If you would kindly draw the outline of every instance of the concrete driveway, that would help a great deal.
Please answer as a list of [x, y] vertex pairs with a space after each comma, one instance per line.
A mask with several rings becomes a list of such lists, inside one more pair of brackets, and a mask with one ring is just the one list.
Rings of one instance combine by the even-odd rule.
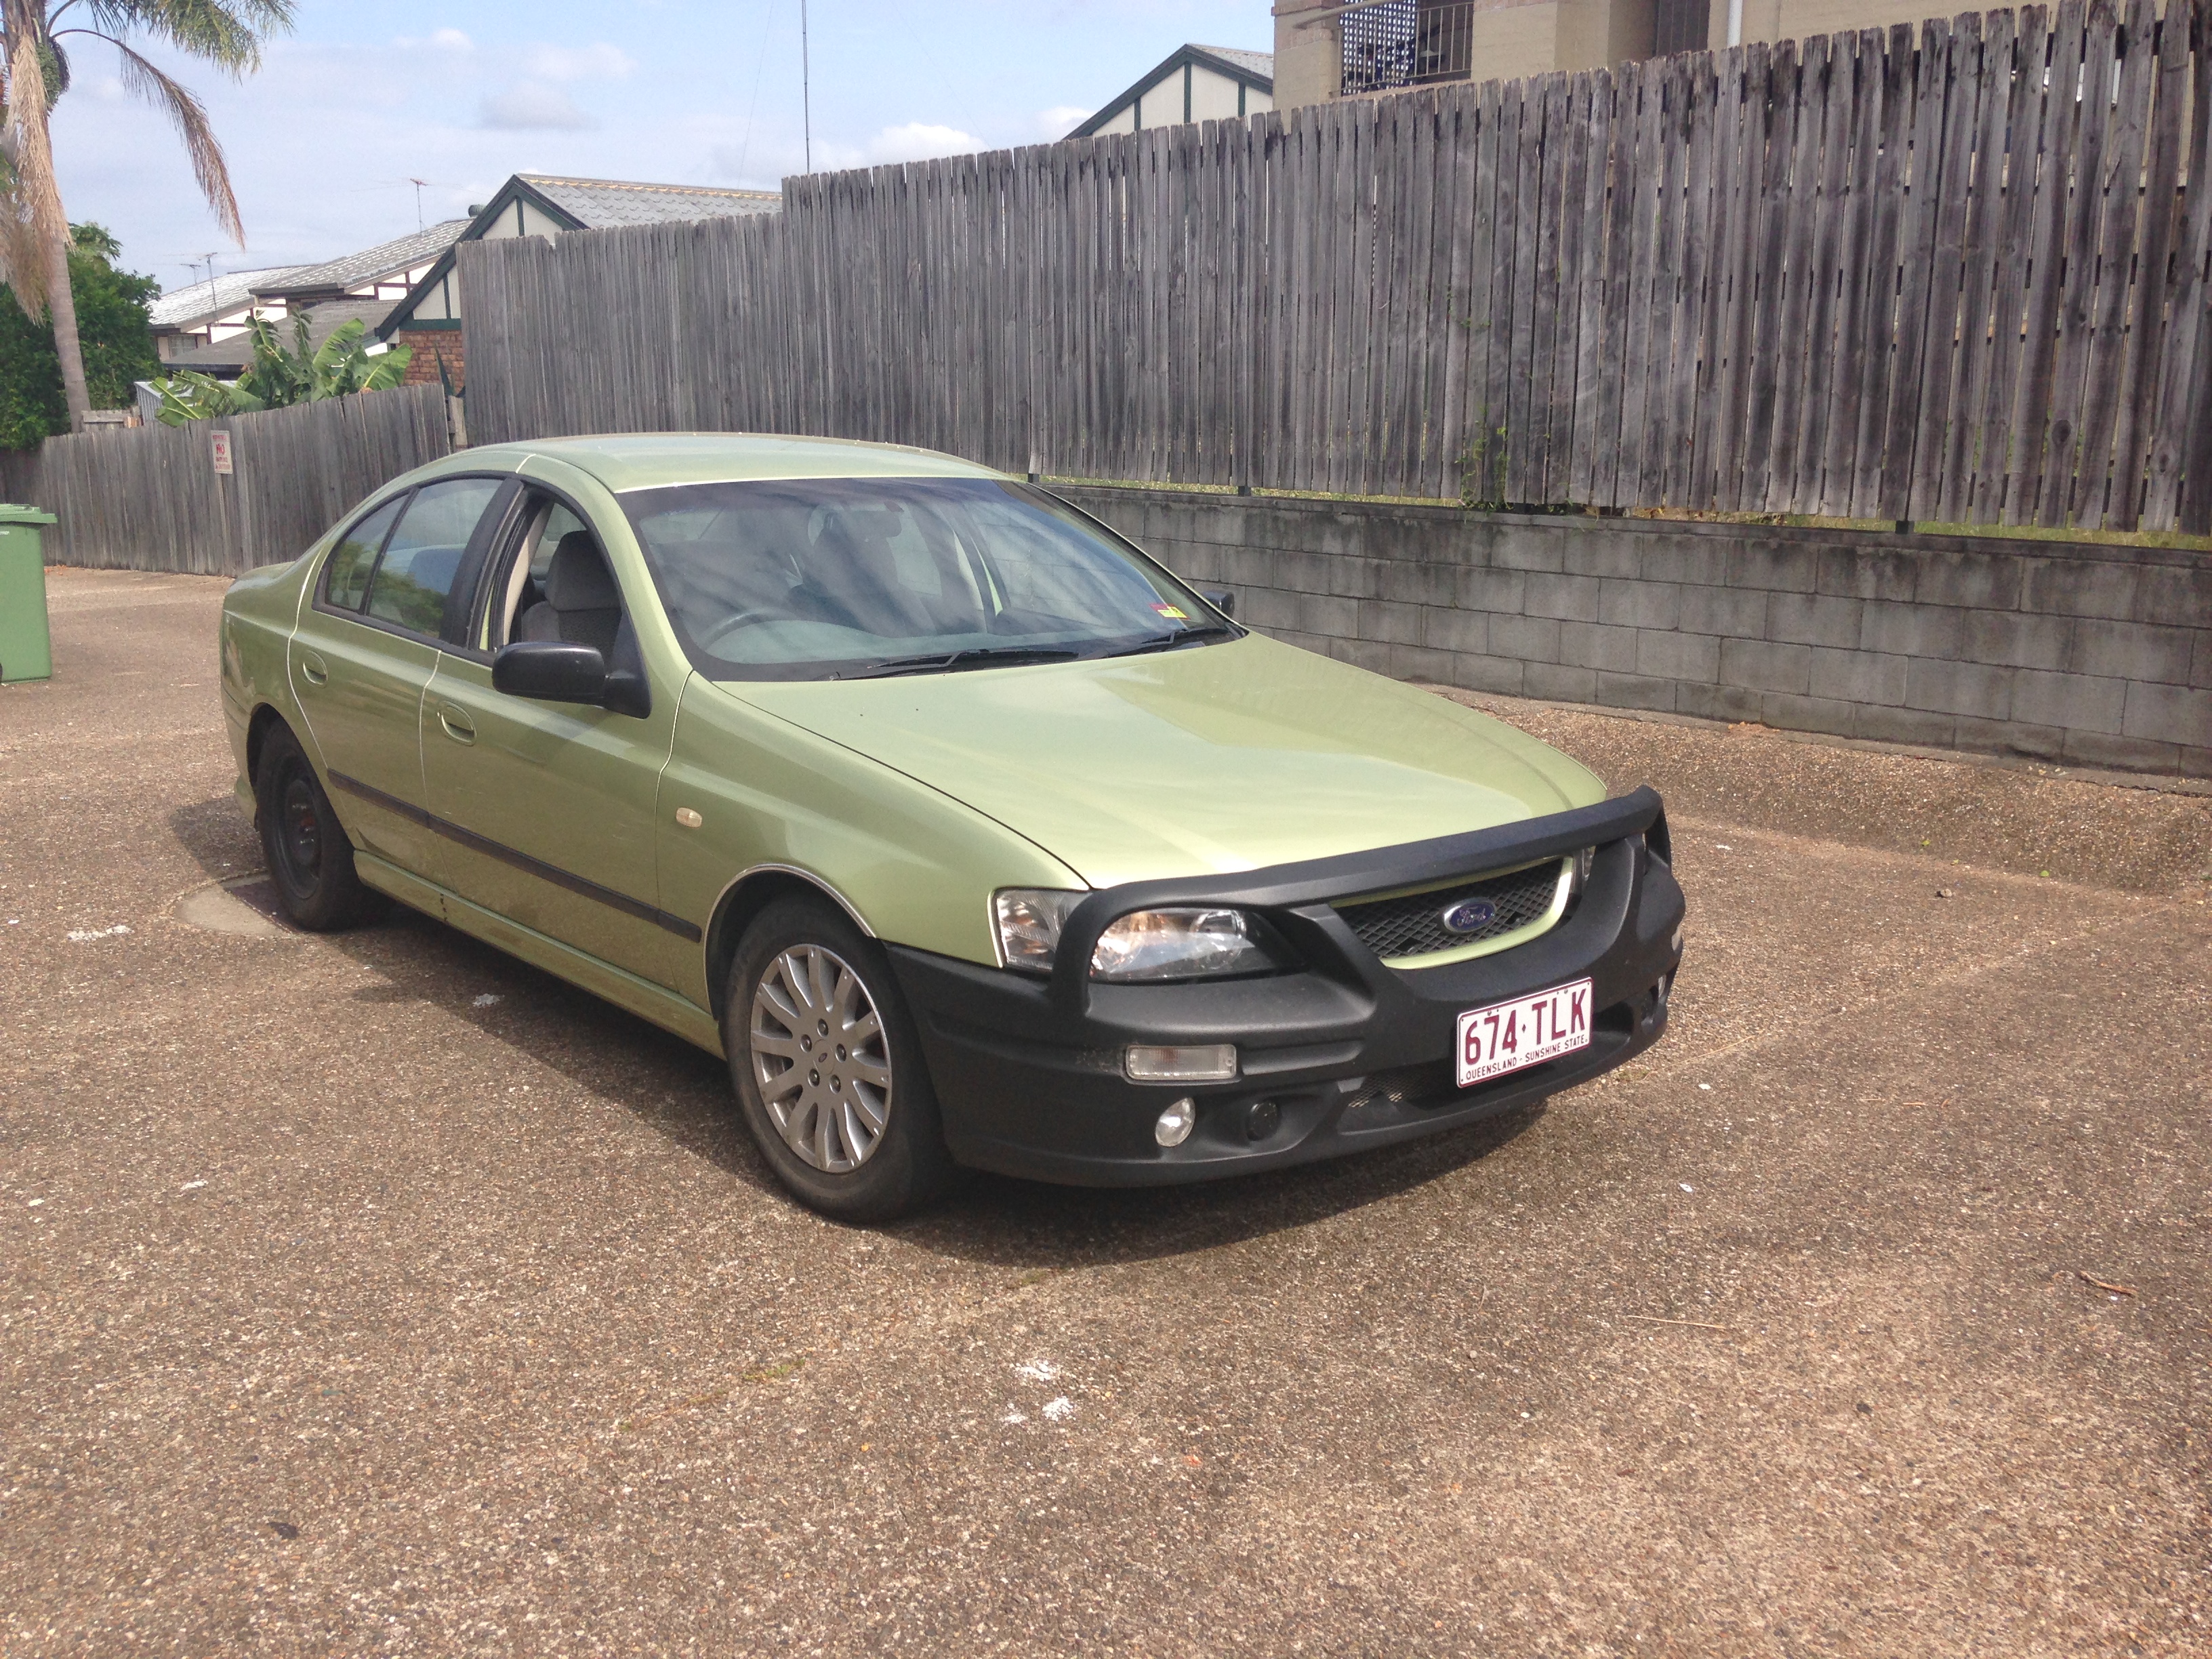
[[826, 1224], [772, 1188], [708, 1057], [436, 925], [405, 915], [337, 939], [283, 935], [205, 891], [177, 919], [179, 900], [260, 862], [232, 792], [215, 683], [216, 580], [54, 572], [57, 678], [0, 697], [0, 1654], [997, 1653], [2202, 1656], [2212, 1650], [2206, 1415], [2212, 1322], [2210, 799], [2004, 769], [1523, 707], [1510, 712], [1627, 786], [1647, 777], [1668, 793], [1692, 921], [1672, 1037], [1644, 1065], [1479, 1131], [1338, 1165], [1189, 1192], [1079, 1194], [979, 1178], [935, 1214], [882, 1233]]

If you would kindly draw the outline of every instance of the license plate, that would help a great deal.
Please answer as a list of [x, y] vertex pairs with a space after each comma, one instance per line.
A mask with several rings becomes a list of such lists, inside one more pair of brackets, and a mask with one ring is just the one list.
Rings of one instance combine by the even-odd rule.
[[1463, 1012], [1457, 1018], [1456, 1084], [1462, 1088], [1586, 1048], [1590, 1043], [1590, 979], [1583, 980], [1499, 1004]]

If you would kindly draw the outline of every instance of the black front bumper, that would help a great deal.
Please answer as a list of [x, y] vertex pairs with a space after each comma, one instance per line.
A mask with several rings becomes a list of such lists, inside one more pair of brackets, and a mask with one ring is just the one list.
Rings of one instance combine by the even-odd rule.
[[[1587, 1081], [1650, 1047], [1663, 1033], [1685, 902], [1669, 866], [1663, 809], [1647, 788], [1600, 805], [1473, 835], [1226, 877], [1131, 884], [1092, 895], [1068, 921], [1054, 975], [1040, 978], [892, 945], [889, 954], [919, 1025], [951, 1152], [963, 1164], [1022, 1176], [1098, 1187], [1178, 1183], [1309, 1162], [1443, 1131]], [[1391, 969], [1367, 949], [1328, 902], [1518, 865], [1594, 846], [1595, 857], [1577, 904], [1544, 935], [1490, 956], [1424, 969]], [[1085, 972], [1097, 936], [1118, 916], [1165, 903], [1214, 902], [1261, 911], [1299, 953], [1305, 969], [1265, 978], [1153, 986], [1096, 984]], [[1464, 1091], [1456, 1088], [1452, 1056], [1460, 1012], [1589, 977], [1593, 1030], [1588, 1048]], [[1236, 1043], [1241, 1068], [1235, 1081], [1207, 1085], [1131, 1083], [1121, 1070], [1127, 1045]], [[1197, 1101], [1198, 1127], [1181, 1146], [1162, 1148], [1152, 1133], [1161, 1110], [1185, 1094]], [[1250, 1107], [1264, 1100], [1278, 1109], [1256, 1125]]]

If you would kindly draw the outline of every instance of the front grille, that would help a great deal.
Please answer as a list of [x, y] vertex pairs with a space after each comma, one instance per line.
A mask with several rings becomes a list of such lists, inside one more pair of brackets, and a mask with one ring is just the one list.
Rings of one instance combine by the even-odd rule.
[[[1544, 916], [1556, 896], [1563, 861], [1548, 860], [1522, 869], [1417, 893], [1369, 901], [1341, 902], [1333, 907], [1370, 950], [1385, 960], [1424, 955], [1475, 944], [1516, 931]], [[1489, 903], [1494, 914], [1485, 922], [1462, 932], [1446, 927], [1442, 918], [1447, 912], [1471, 900]]]

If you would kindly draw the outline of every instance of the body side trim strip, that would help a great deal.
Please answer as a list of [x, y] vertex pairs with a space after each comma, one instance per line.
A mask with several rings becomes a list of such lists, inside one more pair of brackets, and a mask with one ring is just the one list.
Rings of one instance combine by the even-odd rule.
[[329, 781], [341, 790], [418, 823], [448, 840], [617, 910], [649, 922], [694, 945], [703, 940], [703, 931], [688, 921], [497, 842], [332, 769]]

